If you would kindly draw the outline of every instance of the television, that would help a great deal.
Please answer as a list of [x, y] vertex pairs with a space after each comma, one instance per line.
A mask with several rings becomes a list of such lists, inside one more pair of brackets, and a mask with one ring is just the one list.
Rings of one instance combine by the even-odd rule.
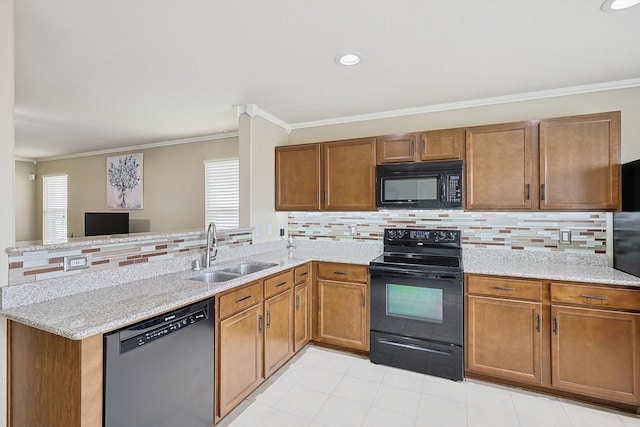
[[85, 212], [85, 227], [84, 236], [94, 236], [120, 234], [129, 234], [129, 212]]

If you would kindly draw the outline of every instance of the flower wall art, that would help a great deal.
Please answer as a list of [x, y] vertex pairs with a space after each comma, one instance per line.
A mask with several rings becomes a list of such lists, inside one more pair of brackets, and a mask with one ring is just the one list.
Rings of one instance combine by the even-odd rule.
[[143, 209], [143, 153], [109, 157], [107, 159], [107, 209]]

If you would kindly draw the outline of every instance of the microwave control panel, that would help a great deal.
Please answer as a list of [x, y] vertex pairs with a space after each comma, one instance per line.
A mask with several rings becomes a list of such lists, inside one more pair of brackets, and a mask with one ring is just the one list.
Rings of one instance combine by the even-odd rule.
[[454, 175], [447, 175], [447, 202], [462, 202], [462, 184], [461, 175], [456, 174]]

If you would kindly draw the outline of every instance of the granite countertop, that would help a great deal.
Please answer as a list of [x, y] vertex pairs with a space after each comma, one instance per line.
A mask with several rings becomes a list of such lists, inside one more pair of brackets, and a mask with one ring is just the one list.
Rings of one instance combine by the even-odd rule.
[[[382, 253], [382, 244], [364, 244], [316, 242], [312, 244], [308, 242], [292, 250], [282, 249], [216, 263], [214, 267], [197, 271], [185, 270], [134, 281], [68, 296], [2, 310], [0, 314], [12, 320], [72, 339], [79, 340], [98, 334], [102, 334], [190, 303], [209, 298], [220, 292], [266, 277], [313, 260], [318, 261], [341, 262], [365, 265]], [[560, 256], [542, 253], [514, 253], [510, 251], [489, 251], [473, 249], [464, 249], [464, 272], [469, 273], [580, 282], [640, 287], [640, 278], [623, 273], [606, 266], [606, 257]], [[278, 265], [255, 273], [224, 282], [209, 284], [188, 279], [193, 276], [227, 267], [245, 261], [276, 263]]]
[[[191, 303], [211, 297], [218, 293], [277, 273], [313, 260], [349, 263], [366, 265], [381, 252], [381, 245], [358, 245], [360, 250], [354, 250], [350, 245], [343, 250], [338, 250], [321, 245], [316, 249], [308, 247], [290, 250], [284, 249], [218, 263], [213, 267], [199, 271], [187, 270], [153, 277], [45, 301], [2, 310], [0, 314], [12, 320], [71, 339], [78, 340], [117, 329], [124, 326]], [[244, 261], [276, 263], [277, 265], [256, 273], [245, 275], [233, 280], [210, 284], [188, 279], [207, 272], [221, 269]]]

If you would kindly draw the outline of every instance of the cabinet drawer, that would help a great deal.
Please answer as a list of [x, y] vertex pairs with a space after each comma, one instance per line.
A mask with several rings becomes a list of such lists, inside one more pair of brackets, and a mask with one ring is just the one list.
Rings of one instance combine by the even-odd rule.
[[618, 289], [597, 286], [551, 283], [551, 301], [554, 303], [563, 303], [576, 304], [604, 308], [635, 310], [640, 310], [640, 290]]
[[305, 282], [309, 279], [309, 273], [310, 269], [309, 267], [309, 263], [306, 264], [298, 267], [297, 266], [294, 270], [294, 282], [296, 285], [301, 284]]
[[486, 277], [467, 276], [468, 293], [472, 294], [487, 295], [514, 298], [519, 298], [540, 301], [542, 294], [542, 281], [526, 280]]
[[368, 270], [366, 266], [351, 264], [323, 262], [318, 264], [318, 278], [323, 279], [337, 281], [350, 282], [367, 283], [368, 279]]
[[265, 298], [268, 298], [279, 293], [292, 288], [293, 284], [293, 273], [291, 269], [285, 272], [278, 275], [265, 280], [264, 282], [265, 286]]
[[256, 282], [248, 286], [247, 286], [227, 294], [220, 296], [219, 300], [220, 310], [220, 320], [239, 312], [249, 307], [262, 301], [262, 282]]

